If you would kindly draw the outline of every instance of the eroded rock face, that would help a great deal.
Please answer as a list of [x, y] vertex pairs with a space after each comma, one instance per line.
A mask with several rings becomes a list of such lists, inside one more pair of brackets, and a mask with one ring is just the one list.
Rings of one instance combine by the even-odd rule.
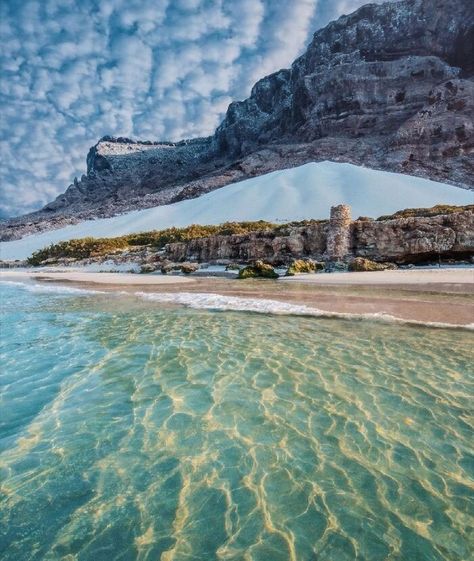
[[342, 17], [316, 33], [306, 53], [295, 61], [291, 68], [277, 72], [257, 82], [247, 100], [231, 103], [223, 121], [212, 137], [174, 143], [156, 143], [119, 138], [103, 137], [87, 156], [87, 174], [72, 184], [64, 194], [38, 212], [10, 221], [1, 228], [0, 239], [6, 240], [85, 219], [108, 216], [134, 209], [155, 206], [197, 196], [230, 183], [271, 171], [326, 159], [417, 175], [470, 188], [474, 187], [474, 3], [470, 0], [405, 0], [380, 5], [368, 4], [350, 15]]
[[216, 236], [169, 244], [166, 248], [166, 255], [172, 261], [182, 261], [213, 262], [225, 259], [243, 263], [260, 259], [276, 265], [289, 264], [295, 259], [313, 259], [317, 261], [349, 261], [358, 257], [378, 262], [412, 263], [443, 259], [460, 259], [471, 258], [474, 254], [474, 212], [470, 210], [449, 214], [424, 217], [420, 216], [387, 220], [358, 220], [343, 224], [349, 238], [344, 238], [344, 252], [333, 251], [330, 255], [327, 245], [332, 243], [331, 226], [330, 222], [295, 227], [289, 230], [286, 235], [276, 236], [270, 231], [266, 231], [244, 235]]
[[466, 257], [474, 254], [474, 214], [471, 210], [459, 213], [427, 217], [414, 217], [395, 220], [363, 222], [354, 222], [352, 227], [353, 231], [353, 242], [356, 255], [378, 261], [413, 262], [439, 257]]
[[220, 235], [196, 239], [186, 242], [169, 243], [166, 248], [167, 257], [172, 261], [195, 261], [199, 262], [224, 261], [245, 263], [263, 259], [274, 264], [285, 264], [294, 258], [306, 255], [322, 255], [326, 249], [327, 227], [327, 222], [322, 222], [303, 227], [290, 227], [287, 233], [277, 235], [272, 231], [261, 231], [248, 234]]
[[155, 202], [159, 204], [167, 204], [179, 191], [170, 187], [165, 193], [164, 188], [173, 185], [177, 186], [182, 182], [188, 182], [206, 172], [209, 166], [205, 157], [209, 149], [209, 139], [199, 139], [177, 143], [156, 143], [135, 141], [105, 137], [91, 148], [87, 157], [87, 175], [82, 176], [80, 181], [76, 180], [67, 190], [54, 201], [45, 206], [43, 210], [48, 212], [61, 211], [67, 214], [72, 207], [95, 209], [97, 216], [109, 216], [116, 209], [126, 208], [129, 203], [151, 193], [162, 193]]

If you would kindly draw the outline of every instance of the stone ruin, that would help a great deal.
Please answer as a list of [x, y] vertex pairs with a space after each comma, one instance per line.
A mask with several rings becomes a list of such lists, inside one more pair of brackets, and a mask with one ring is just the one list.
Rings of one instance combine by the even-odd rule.
[[327, 233], [327, 243], [325, 257], [328, 262], [341, 262], [347, 260], [351, 253], [351, 211], [350, 206], [342, 204], [337, 206], [331, 207], [329, 225]]

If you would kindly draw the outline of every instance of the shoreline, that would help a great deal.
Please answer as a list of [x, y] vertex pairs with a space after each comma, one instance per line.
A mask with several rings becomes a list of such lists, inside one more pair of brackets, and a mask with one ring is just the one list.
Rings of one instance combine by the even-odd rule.
[[23, 282], [29, 281], [95, 290], [103, 292], [120, 292], [134, 295], [138, 293], [144, 297], [160, 301], [188, 305], [193, 298], [211, 302], [200, 306], [212, 308], [213, 301], [226, 302], [238, 309], [240, 298], [244, 311], [250, 301], [261, 303], [262, 311], [271, 311], [271, 303], [287, 304], [291, 314], [291, 306], [307, 308], [321, 314], [362, 317], [386, 316], [402, 321], [465, 327], [474, 324], [474, 269], [444, 269], [412, 270], [377, 272], [316, 274], [282, 278], [276, 281], [260, 280], [240, 280], [212, 277], [187, 277], [175, 275], [144, 275], [124, 273], [66, 272], [32, 270], [28, 271], [0, 271], [0, 280]]

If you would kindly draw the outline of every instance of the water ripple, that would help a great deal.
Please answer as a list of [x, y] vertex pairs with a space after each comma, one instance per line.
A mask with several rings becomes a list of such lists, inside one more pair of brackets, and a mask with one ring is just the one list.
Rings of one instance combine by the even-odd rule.
[[79, 561], [111, 560], [340, 561], [467, 560], [473, 548], [474, 490], [472, 332], [421, 328], [387, 324], [306, 317], [262, 315], [161, 307], [160, 302], [108, 301], [100, 295], [56, 297], [49, 293], [27, 292], [10, 285], [3, 321], [0, 405], [0, 557], [6, 561], [52, 560]]

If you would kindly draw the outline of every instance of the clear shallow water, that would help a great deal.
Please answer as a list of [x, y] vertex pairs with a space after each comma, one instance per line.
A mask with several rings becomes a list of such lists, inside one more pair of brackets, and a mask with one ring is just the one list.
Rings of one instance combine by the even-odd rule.
[[1, 284], [2, 319], [0, 389], [0, 554], [1, 560], [244, 560], [405, 561], [468, 560], [472, 554], [474, 455], [472, 445], [474, 374], [471, 367], [473, 334], [467, 331], [408, 327], [381, 323], [178, 308], [136, 298], [76, 292], [34, 292], [12, 285]]

